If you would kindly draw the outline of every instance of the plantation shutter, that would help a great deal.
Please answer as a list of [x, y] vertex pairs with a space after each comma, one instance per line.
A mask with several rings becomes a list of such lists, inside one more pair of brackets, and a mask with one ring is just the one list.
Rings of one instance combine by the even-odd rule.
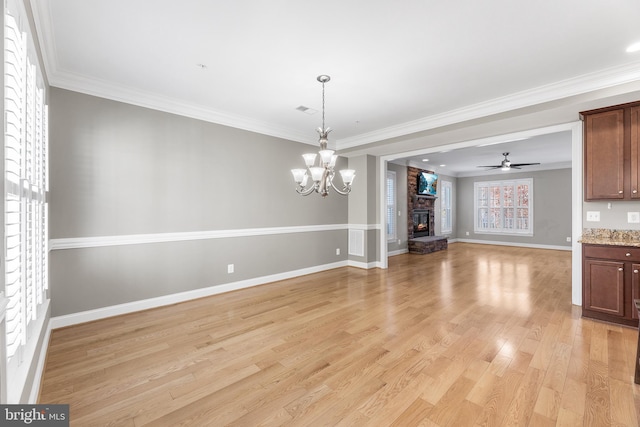
[[21, 363], [21, 350], [30, 338], [30, 323], [38, 318], [38, 309], [45, 300], [48, 281], [47, 243], [48, 239], [46, 197], [48, 185], [47, 177], [48, 109], [46, 105], [43, 84], [36, 65], [37, 61], [30, 58], [34, 49], [29, 49], [27, 34], [22, 29], [19, 14], [7, 7], [5, 11], [5, 140], [4, 153], [5, 179], [5, 254], [5, 291], [8, 302], [6, 317], [6, 359], [13, 367]]
[[387, 198], [386, 202], [387, 210], [387, 239], [388, 241], [396, 239], [397, 232], [396, 207], [396, 175], [394, 171], [387, 171], [386, 186], [387, 192], [386, 196]]

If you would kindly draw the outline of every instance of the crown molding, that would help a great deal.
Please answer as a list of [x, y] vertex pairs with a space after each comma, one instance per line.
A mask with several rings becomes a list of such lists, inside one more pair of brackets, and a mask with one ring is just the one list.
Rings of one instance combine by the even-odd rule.
[[225, 113], [200, 105], [185, 102], [181, 100], [152, 93], [138, 90], [97, 79], [65, 72], [58, 72], [54, 75], [49, 76], [50, 85], [56, 87], [121, 102], [218, 124], [244, 130], [312, 145], [316, 145], [316, 141], [309, 140], [308, 135], [242, 116]]
[[339, 149], [345, 149], [445, 126], [493, 115], [586, 93], [629, 83], [640, 81], [640, 61], [631, 63], [588, 74], [527, 90], [435, 115], [351, 137], [338, 140], [337, 145]]
[[[179, 100], [133, 89], [81, 75], [65, 72], [59, 69], [55, 43], [55, 35], [52, 29], [49, 1], [30, 0], [49, 85], [92, 95], [202, 120], [227, 126], [317, 146], [317, 141], [309, 139], [308, 135], [249, 118], [220, 112], [201, 105], [195, 105]], [[640, 61], [630, 63], [583, 75], [442, 113], [342, 139], [336, 140], [335, 144], [337, 149], [346, 149], [466, 121], [476, 119], [603, 89], [634, 82], [640, 81]]]

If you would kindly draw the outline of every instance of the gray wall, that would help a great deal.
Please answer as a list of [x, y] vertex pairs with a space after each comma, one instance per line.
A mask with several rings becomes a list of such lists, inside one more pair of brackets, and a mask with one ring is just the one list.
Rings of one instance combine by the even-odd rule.
[[[535, 172], [510, 173], [507, 174], [457, 178], [457, 238], [465, 239], [550, 246], [562, 246], [571, 247], [571, 243], [565, 240], [572, 235], [571, 200], [571, 169], [560, 169]], [[534, 236], [509, 236], [474, 233], [474, 182], [509, 179], [522, 179], [525, 178], [533, 178], [534, 186]]]
[[[302, 153], [317, 151], [317, 147], [289, 141], [60, 89], [51, 88], [50, 109], [50, 237], [54, 243], [60, 239], [91, 239], [100, 236], [111, 237], [260, 228], [344, 224], [348, 223], [348, 198], [333, 194], [324, 199], [316, 194], [305, 197], [296, 195], [290, 169], [303, 166]], [[81, 247], [53, 250], [50, 257], [52, 304], [52, 315], [57, 316], [238, 281], [346, 261], [348, 231], [338, 230], [269, 235], [111, 246]], [[235, 263], [235, 272], [228, 275], [226, 266]], [[340, 159], [338, 169], [345, 167], [346, 159]]]
[[[630, 212], [640, 212], [640, 201], [615, 201], [605, 202], [583, 202], [583, 228], [602, 228], [613, 229], [640, 230], [640, 223], [629, 223], [627, 213]], [[600, 221], [587, 221], [587, 211], [596, 211], [600, 213]]]

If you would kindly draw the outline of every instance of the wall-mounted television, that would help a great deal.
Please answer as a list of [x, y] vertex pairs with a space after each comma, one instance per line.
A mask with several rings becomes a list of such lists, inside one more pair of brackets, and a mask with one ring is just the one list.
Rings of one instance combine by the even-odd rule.
[[438, 175], [432, 172], [422, 171], [418, 176], [418, 195], [425, 195], [436, 196], [437, 192], [437, 187]]

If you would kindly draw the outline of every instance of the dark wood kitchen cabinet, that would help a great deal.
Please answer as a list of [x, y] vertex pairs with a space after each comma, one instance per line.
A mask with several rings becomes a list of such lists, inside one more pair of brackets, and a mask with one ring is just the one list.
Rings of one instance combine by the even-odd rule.
[[583, 316], [631, 326], [638, 326], [638, 314], [633, 301], [640, 297], [640, 247], [583, 244], [583, 299], [582, 312]]
[[584, 162], [585, 192], [584, 196], [586, 201], [605, 200], [631, 200], [640, 199], [640, 102], [631, 103], [588, 111], [579, 113], [584, 123]]

